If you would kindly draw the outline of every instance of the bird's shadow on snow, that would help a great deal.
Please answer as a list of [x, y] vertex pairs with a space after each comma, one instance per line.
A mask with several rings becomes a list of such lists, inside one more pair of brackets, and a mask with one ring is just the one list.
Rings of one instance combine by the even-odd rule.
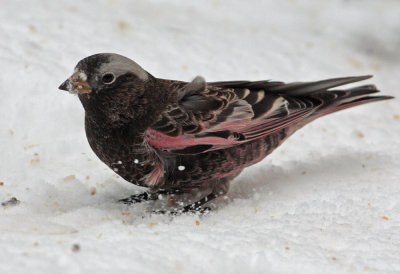
[[341, 184], [344, 182], [350, 184], [368, 177], [371, 172], [377, 172], [382, 166], [385, 155], [379, 154], [361, 152], [348, 154], [343, 153], [321, 156], [310, 161], [301, 162], [295, 161], [282, 162], [279, 166], [271, 164], [262, 163], [245, 171], [232, 183], [230, 191], [228, 194], [228, 200], [241, 199], [251, 199], [259, 195], [267, 195], [271, 193], [279, 195], [279, 193], [292, 193], [298, 191], [301, 193], [305, 188], [321, 187], [325, 187], [329, 185]]

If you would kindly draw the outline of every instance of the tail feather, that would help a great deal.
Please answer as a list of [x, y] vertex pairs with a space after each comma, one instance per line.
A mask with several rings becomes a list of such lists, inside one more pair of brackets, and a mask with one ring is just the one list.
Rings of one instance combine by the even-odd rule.
[[392, 99], [395, 97], [389, 96], [369, 96], [380, 91], [373, 85], [365, 85], [345, 90], [332, 90], [320, 95], [323, 97], [328, 94], [333, 95], [337, 97], [332, 100], [327, 100], [321, 109], [315, 113], [316, 117], [315, 118], [341, 110], [371, 102], [379, 101], [384, 100]]
[[278, 93], [282, 93], [286, 95], [295, 96], [306, 96], [317, 93], [326, 91], [326, 90], [347, 84], [348, 84], [368, 79], [372, 77], [372, 75], [366, 75], [362, 76], [356, 76], [336, 78], [328, 79], [319, 81], [311, 82], [297, 82], [280, 85], [273, 87], [269, 88], [269, 91]]
[[345, 102], [335, 107], [333, 111], [331, 112], [336, 112], [336, 111], [352, 107], [368, 103], [372, 102], [386, 100], [395, 98], [392, 96], [366, 96], [364, 97], [358, 98], [349, 102]]

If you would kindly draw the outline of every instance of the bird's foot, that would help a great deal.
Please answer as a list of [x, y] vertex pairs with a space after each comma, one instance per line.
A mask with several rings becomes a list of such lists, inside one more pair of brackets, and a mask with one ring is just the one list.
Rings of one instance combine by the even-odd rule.
[[208, 207], [203, 207], [204, 204], [218, 197], [218, 195], [214, 193], [212, 193], [196, 202], [190, 204], [182, 208], [176, 209], [170, 211], [166, 210], [158, 210], [153, 213], [166, 214], [175, 215], [179, 215], [183, 213], [205, 214], [211, 211], [212, 210]]
[[151, 193], [145, 192], [140, 194], [135, 194], [123, 199], [119, 199], [121, 200], [117, 201], [128, 205], [145, 201], [159, 199], [153, 196], [155, 196], [154, 193]]
[[119, 200], [118, 202], [119, 202], [130, 205], [131, 204], [139, 203], [144, 201], [148, 201], [161, 199], [162, 195], [176, 194], [178, 192], [176, 191], [172, 191], [160, 190], [156, 192], [144, 192], [139, 194], [135, 194], [123, 199]]
[[180, 215], [185, 213], [198, 214], [206, 214], [210, 212], [211, 210], [211, 208], [207, 207], [202, 207], [192, 208], [188, 206], [185, 207], [176, 209], [168, 210], [162, 209], [153, 211], [153, 213], [158, 214], [172, 215], [175, 216]]

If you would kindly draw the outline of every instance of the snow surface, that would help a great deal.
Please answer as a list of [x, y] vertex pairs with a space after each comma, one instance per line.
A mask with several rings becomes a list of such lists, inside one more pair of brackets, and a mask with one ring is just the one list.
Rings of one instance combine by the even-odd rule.
[[235, 79], [301, 81], [352, 75], [374, 74], [375, 78], [367, 82], [377, 84], [384, 94], [399, 96], [400, 54], [400, 2], [396, 0], [270, 1], [228, 1], [214, 0], [192, 1], [127, 1], [120, 0], [100, 1], [30, 1], [2, 0], [0, 12], [0, 142], [0, 202], [16, 197], [21, 203], [0, 207], [0, 273], [170, 273], [400, 273], [400, 104], [398, 99], [366, 105], [325, 117], [299, 131], [262, 163], [247, 169], [234, 183], [227, 197], [212, 204], [214, 210], [206, 216], [185, 215], [174, 217], [152, 214], [153, 202], [126, 207], [115, 201], [143, 189], [127, 184], [97, 159], [88, 146], [83, 127], [83, 110], [77, 97], [56, 89], [72, 72], [75, 65], [81, 58], [99, 52], [116, 52], [132, 58], [155, 76], [189, 81], [199, 74], [210, 81]]

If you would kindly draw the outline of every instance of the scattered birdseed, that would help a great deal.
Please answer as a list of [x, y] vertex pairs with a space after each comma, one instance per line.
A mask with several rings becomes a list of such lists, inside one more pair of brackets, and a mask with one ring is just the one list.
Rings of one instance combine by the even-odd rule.
[[3, 186], [4, 184], [4, 182], [0, 182], [0, 186]]
[[356, 131], [356, 136], [362, 139], [363, 137], [364, 139], [364, 134], [362, 132], [358, 131]]
[[96, 194], [96, 188], [95, 187], [91, 187], [90, 190], [90, 195], [92, 195], [92, 196]]
[[35, 159], [31, 159], [30, 162], [32, 165], [38, 164], [40, 161], [41, 160], [37, 158]]
[[200, 221], [196, 220], [195, 223], [198, 227], [200, 225]]
[[31, 149], [35, 147], [39, 146], [39, 144], [32, 144], [25, 146], [24, 149], [25, 150]]
[[118, 25], [119, 29], [123, 31], [127, 30], [129, 26], [127, 22], [123, 21], [118, 21]]
[[382, 216], [382, 219], [387, 220], [389, 220], [389, 218], [385, 216]]
[[75, 179], [76, 178], [75, 175], [70, 175], [63, 178], [64, 183], [65, 182], [71, 181]]

